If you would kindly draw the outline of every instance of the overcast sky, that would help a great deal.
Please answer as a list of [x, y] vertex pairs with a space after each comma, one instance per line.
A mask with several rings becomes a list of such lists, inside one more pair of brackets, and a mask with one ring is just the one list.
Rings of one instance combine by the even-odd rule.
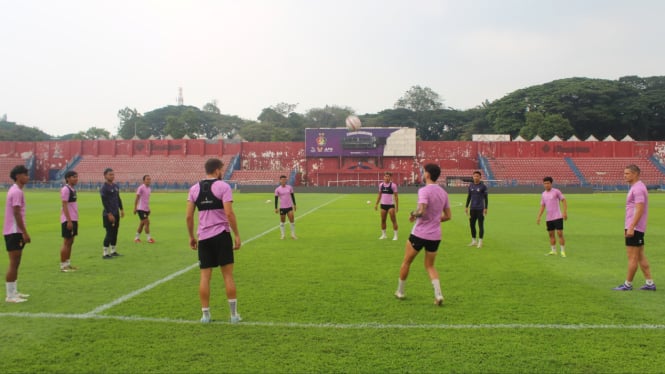
[[648, 76], [665, 75], [664, 29], [665, 1], [655, 0], [484, 0], [333, 0], [234, 0], [110, 0], [0, 0], [0, 116], [6, 113], [8, 121], [39, 128], [52, 136], [87, 130], [95, 125], [117, 134], [117, 111], [128, 106], [142, 113], [176, 103], [179, 87], [183, 88], [184, 104], [198, 107], [215, 100], [222, 113], [255, 120], [262, 109], [282, 102], [297, 103], [297, 112], [327, 105], [349, 106], [359, 114], [372, 113], [389, 108], [413, 85], [429, 86], [443, 98], [445, 106], [460, 109], [473, 108], [485, 100], [494, 101], [517, 89], [570, 77], [614, 79], [628, 75]]

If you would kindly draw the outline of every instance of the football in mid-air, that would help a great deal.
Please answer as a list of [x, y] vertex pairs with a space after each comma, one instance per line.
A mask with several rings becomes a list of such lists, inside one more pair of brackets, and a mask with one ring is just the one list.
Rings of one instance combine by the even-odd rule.
[[349, 115], [346, 119], [345, 124], [346, 122], [346, 128], [350, 131], [358, 131], [361, 127], [361, 122], [359, 118], [357, 116], [353, 115]]

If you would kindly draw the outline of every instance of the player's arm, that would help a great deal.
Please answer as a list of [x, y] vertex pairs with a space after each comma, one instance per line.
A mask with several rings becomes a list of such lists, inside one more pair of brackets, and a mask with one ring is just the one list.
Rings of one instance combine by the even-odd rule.
[[113, 223], [115, 222], [115, 218], [112, 212], [113, 212], [110, 201], [110, 198], [109, 193], [107, 188], [107, 184], [106, 184], [102, 187], [101, 192], [101, 194], [102, 204], [105, 212], [109, 221], [109, 222]]
[[427, 206], [427, 204], [423, 203], [419, 203], [416, 210], [411, 212], [410, 213], [410, 222], [412, 222], [417, 218], [422, 217], [422, 216], [426, 210]]
[[124, 214], [123, 205], [119, 190], [118, 191], [118, 199], [119, 209], [120, 217], [124, 217]]
[[488, 204], [488, 193], [486, 189], [484, 192], [484, 197], [483, 195], [484, 201], [484, 210], [483, 214], [485, 215], [487, 214]]
[[566, 219], [567, 221], [567, 202], [565, 198], [561, 200], [562, 204], [562, 215], [565, 221]]
[[451, 210], [450, 207], [445, 207], [440, 218], [440, 222], [443, 222], [451, 220], [452, 216]]
[[468, 209], [471, 199], [471, 191], [469, 190], [468, 192], [466, 201], [465, 206], [465, 214], [468, 215]]
[[375, 210], [379, 209], [378, 208], [379, 203], [380, 203], [382, 192], [380, 191], [379, 190], [378, 194], [375, 204]]
[[279, 211], [278, 210], [278, 196], [279, 195], [275, 194], [274, 205], [275, 212]]
[[73, 226], [68, 207], [68, 200], [62, 200], [62, 204], [63, 214], [65, 215], [66, 221], [66, 226], [68, 230], [72, 230]]
[[196, 251], [197, 247], [197, 240], [194, 234], [194, 220], [195, 204], [191, 201], [187, 201], [186, 214], [186, 224], [189, 236], [189, 240], [190, 248]]
[[545, 206], [541, 204], [541, 205], [537, 218], [537, 224], [540, 224], [542, 214], [543, 214], [545, 207]]
[[137, 193], [135, 198], [134, 205], [133, 213], [136, 214], [137, 212], [138, 203], [140, 199], [140, 195]]
[[30, 243], [31, 239], [28, 233], [24, 223], [23, 218], [21, 214], [21, 207], [19, 206], [14, 206], [13, 209], [13, 213], [14, 219], [18, 228], [21, 230], [24, 242], [26, 243]]
[[293, 205], [293, 210], [295, 211], [297, 210], [296, 205], [295, 195], [292, 191], [291, 193], [291, 197]]
[[398, 193], [396, 192], [394, 192], [395, 211], [395, 213], [398, 213], [399, 202]]
[[236, 250], [240, 249], [241, 245], [241, 241], [239, 233], [237, 224], [237, 220], [232, 206], [232, 201], [228, 201], [223, 203], [225, 212], [231, 229], [233, 233], [234, 239], [234, 245], [233, 249]]

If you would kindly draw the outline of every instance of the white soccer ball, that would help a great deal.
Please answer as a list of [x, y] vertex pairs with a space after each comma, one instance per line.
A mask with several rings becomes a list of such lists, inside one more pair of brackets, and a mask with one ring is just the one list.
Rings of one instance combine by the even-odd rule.
[[346, 127], [349, 131], [358, 131], [361, 127], [361, 122], [359, 118], [354, 115], [350, 115], [345, 119]]
[[365, 203], [370, 204], [371, 204], [371, 201], [369, 200]]
[[266, 199], [266, 204], [271, 202], [271, 201], [269, 198], [267, 201]]

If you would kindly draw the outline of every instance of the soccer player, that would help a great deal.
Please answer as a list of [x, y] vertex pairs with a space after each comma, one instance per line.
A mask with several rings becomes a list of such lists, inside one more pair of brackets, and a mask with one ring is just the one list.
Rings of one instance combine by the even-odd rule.
[[382, 233], [379, 239], [387, 239], [386, 230], [386, 226], [387, 216], [390, 215], [393, 228], [393, 240], [398, 240], [398, 226], [396, 218], [396, 214], [398, 211], [398, 191], [397, 184], [392, 182], [392, 173], [387, 171], [384, 175], [384, 181], [379, 184], [379, 190], [375, 206], [375, 210], [378, 210], [379, 203], [381, 208], [381, 229]]
[[[290, 223], [291, 237], [293, 239], [297, 239], [295, 232], [294, 213], [296, 210], [296, 202], [293, 187], [286, 184], [287, 180], [287, 176], [282, 175], [279, 182], [280, 184], [275, 190], [275, 199], [274, 203], [275, 209], [275, 214], [280, 213], [280, 229], [281, 235], [280, 239], [284, 239], [285, 235], [285, 222], [287, 215]], [[278, 207], [278, 200], [279, 202], [279, 210]]]
[[[224, 280], [225, 288], [231, 316], [231, 324], [242, 320], [237, 311], [236, 287], [233, 276], [234, 258], [234, 250], [240, 250], [241, 242], [236, 217], [232, 207], [233, 200], [231, 187], [221, 179], [223, 171], [223, 161], [211, 157], [205, 164], [206, 178], [190, 188], [187, 201], [186, 223], [189, 235], [189, 243], [191, 248], [198, 251], [200, 274], [199, 294], [201, 303], [202, 313], [201, 323], [207, 323], [211, 321], [211, 317], [209, 304], [212, 269], [219, 266]], [[199, 223], [196, 238], [194, 234], [194, 210], [199, 209]]]
[[[477, 245], [477, 248], [482, 248], [484, 233], [484, 219], [487, 213], [488, 203], [488, 192], [487, 187], [481, 180], [481, 171], [473, 171], [473, 181], [468, 187], [468, 193], [465, 208], [465, 214], [469, 217], [471, 234], [472, 239], [468, 246], [472, 246]], [[477, 231], [476, 230], [476, 221], [478, 224], [478, 240], [476, 240]]]
[[72, 272], [77, 270], [77, 267], [71, 265], [70, 261], [72, 248], [75, 238], [78, 234], [78, 219], [77, 192], [75, 188], [78, 182], [78, 174], [74, 171], [67, 171], [65, 174], [65, 184], [60, 191], [60, 195], [62, 204], [60, 219], [61, 223], [61, 235], [63, 238], [63, 244], [60, 253], [60, 272]]
[[397, 290], [394, 295], [399, 299], [405, 298], [405, 285], [409, 272], [411, 264], [422, 248], [425, 248], [425, 268], [429, 275], [434, 291], [435, 298], [434, 304], [439, 306], [443, 304], [444, 297], [442, 293], [438, 273], [434, 265], [439, 245], [442, 237], [441, 228], [441, 223], [451, 219], [451, 211], [447, 192], [436, 183], [441, 171], [439, 166], [435, 164], [424, 165], [426, 185], [418, 190], [417, 210], [410, 213], [410, 222], [416, 221], [406, 245], [405, 255], [401, 266]]
[[649, 263], [644, 253], [644, 235], [646, 230], [648, 214], [648, 192], [646, 187], [640, 179], [640, 170], [637, 165], [631, 164], [624, 169], [624, 180], [630, 185], [630, 189], [627, 195], [625, 210], [625, 229], [624, 233], [626, 250], [628, 259], [628, 268], [625, 282], [613, 289], [619, 291], [629, 291], [633, 289], [632, 282], [639, 266], [647, 282], [639, 290], [656, 291], [656, 286], [652, 278]]
[[551, 251], [545, 254], [548, 256], [553, 255], [557, 255], [556, 246], [555, 230], [558, 237], [561, 257], [566, 257], [565, 246], [565, 240], [563, 232], [563, 221], [567, 219], [567, 203], [565, 197], [558, 188], [552, 188], [553, 178], [548, 176], [543, 179], [543, 183], [545, 190], [542, 194], [541, 200], [541, 204], [537, 219], [537, 223], [539, 226], [544, 209], [547, 210], [546, 217], [546, 225], [550, 241]]
[[29, 295], [20, 293], [17, 288], [18, 269], [21, 261], [22, 253], [25, 244], [30, 243], [31, 239], [25, 224], [25, 200], [23, 188], [29, 181], [29, 173], [27, 168], [22, 165], [17, 165], [10, 172], [10, 177], [15, 182], [9, 189], [6, 198], [5, 215], [4, 219], [3, 232], [4, 237], [9, 259], [9, 264], [6, 276], [6, 302], [15, 303], [26, 302]]
[[124, 217], [124, 213], [123, 206], [119, 191], [119, 186], [114, 183], [114, 171], [110, 167], [104, 170], [105, 182], [100, 189], [100, 193], [103, 206], [103, 225], [106, 231], [106, 234], [103, 241], [103, 259], [110, 259], [120, 255], [116, 250], [116, 246], [119, 226], [121, 217]]
[[150, 175], [144, 175], [142, 179], [143, 183], [137, 188], [135, 201], [134, 204], [134, 215], [138, 214], [140, 221], [135, 237], [134, 242], [139, 243], [141, 242], [140, 237], [141, 232], [145, 229], [146, 238], [148, 243], [155, 243], [155, 242], [150, 233], [150, 218], [149, 220], [150, 210], [149, 203], [151, 192], [151, 179]]

